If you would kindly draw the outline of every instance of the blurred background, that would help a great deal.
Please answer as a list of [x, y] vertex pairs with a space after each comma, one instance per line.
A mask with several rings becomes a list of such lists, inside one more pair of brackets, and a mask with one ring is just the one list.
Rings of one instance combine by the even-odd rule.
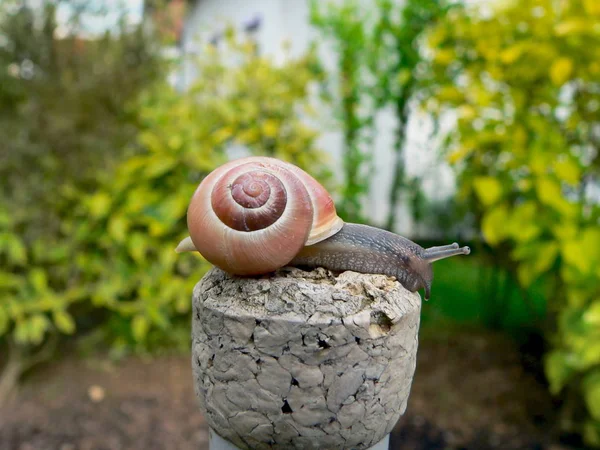
[[176, 255], [174, 248], [186, 234], [185, 212], [193, 190], [207, 173], [229, 159], [249, 154], [275, 156], [301, 166], [329, 188], [344, 219], [391, 229], [425, 246], [457, 241], [472, 247], [471, 256], [436, 262], [432, 299], [423, 305], [417, 370], [408, 409], [392, 434], [392, 449], [568, 449], [600, 447], [600, 0], [335, 0], [168, 0], [1, 0], [0, 17], [0, 449], [207, 449], [207, 429], [193, 396], [189, 343], [192, 287], [211, 266], [195, 254]]

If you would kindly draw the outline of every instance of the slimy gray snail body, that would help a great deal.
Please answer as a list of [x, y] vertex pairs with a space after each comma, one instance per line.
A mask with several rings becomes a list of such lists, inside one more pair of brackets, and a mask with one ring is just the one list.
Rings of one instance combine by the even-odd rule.
[[383, 274], [395, 277], [409, 292], [425, 289], [425, 299], [429, 299], [433, 277], [432, 262], [455, 255], [468, 255], [471, 249], [454, 244], [426, 249], [397, 234], [371, 226], [343, 222], [337, 215], [332, 198], [316, 180], [296, 166], [273, 158], [263, 157], [248, 157], [229, 162], [211, 172], [200, 184], [193, 195], [188, 208], [187, 223], [190, 236], [181, 241], [177, 248], [178, 252], [197, 251], [212, 264], [233, 275], [255, 275], [268, 273], [285, 266], [320, 267], [339, 272], [347, 270], [363, 273]]

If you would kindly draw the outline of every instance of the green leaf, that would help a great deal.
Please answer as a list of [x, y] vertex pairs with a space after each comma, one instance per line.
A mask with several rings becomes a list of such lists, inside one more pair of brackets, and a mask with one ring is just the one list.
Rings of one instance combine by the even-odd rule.
[[73, 334], [76, 328], [75, 323], [71, 315], [65, 311], [59, 311], [53, 311], [53, 320], [58, 330], [65, 334]]
[[516, 241], [523, 245], [535, 240], [540, 234], [542, 230], [539, 224], [535, 219], [538, 213], [538, 205], [532, 201], [527, 201], [515, 207], [510, 217], [510, 221], [507, 225], [507, 233]]
[[581, 181], [581, 170], [579, 165], [574, 161], [570, 159], [566, 159], [555, 162], [554, 167], [556, 175], [562, 180], [568, 183], [573, 186], [578, 185]]
[[50, 323], [48, 319], [45, 315], [37, 314], [32, 316], [30, 320], [30, 338], [32, 343], [38, 345], [43, 341], [46, 331], [50, 328]]
[[505, 204], [501, 204], [488, 211], [484, 216], [482, 222], [482, 231], [487, 242], [491, 245], [496, 245], [502, 241], [507, 235], [507, 224], [509, 213], [508, 208]]
[[16, 237], [9, 234], [9, 238], [6, 243], [7, 249], [8, 258], [12, 263], [17, 264], [23, 264], [27, 262], [27, 254], [26, 249], [21, 240]]
[[600, 330], [600, 300], [596, 300], [588, 307], [584, 314], [584, 321], [588, 324], [592, 326], [597, 326]]
[[517, 275], [520, 285], [525, 287], [529, 287], [537, 277], [539, 273], [535, 268], [534, 263], [527, 261], [529, 262], [523, 262], [517, 266]]
[[9, 317], [7, 312], [0, 304], [0, 338], [7, 332], [9, 324]]
[[88, 203], [90, 215], [94, 218], [98, 218], [106, 216], [110, 208], [111, 204], [111, 197], [106, 193], [102, 192], [98, 192], [88, 199]]
[[17, 322], [14, 332], [14, 336], [17, 343], [25, 345], [29, 344], [38, 345], [42, 342], [46, 332], [48, 329], [50, 324], [46, 316], [39, 314], [32, 316], [28, 319]]
[[560, 186], [558, 182], [552, 179], [546, 177], [542, 177], [537, 180], [536, 187], [537, 194], [541, 202], [550, 206], [554, 205], [557, 198], [562, 198], [562, 192]]
[[534, 261], [534, 267], [537, 274], [541, 274], [546, 272], [555, 262], [559, 252], [559, 244], [555, 242], [548, 242], [542, 244], [538, 246], [537, 256]]
[[593, 15], [600, 16], [600, 3], [596, 0], [583, 0], [583, 2], [584, 8], [587, 14]]
[[45, 293], [48, 289], [48, 282], [46, 273], [43, 269], [39, 268], [32, 268], [28, 274], [28, 278], [30, 282], [34, 288], [36, 292], [41, 293]]
[[149, 161], [146, 166], [144, 170], [144, 174], [147, 178], [152, 179], [162, 176], [176, 166], [178, 162], [175, 158], [168, 157], [161, 153], [161, 156], [156, 156]]
[[582, 341], [582, 348], [578, 351], [582, 366], [585, 368], [592, 367], [596, 365], [600, 364], [600, 333], [594, 336], [593, 332], [589, 332], [584, 335]]
[[0, 272], [0, 291], [7, 289], [14, 289], [20, 286], [24, 283], [24, 278], [21, 276], [12, 273]]
[[28, 344], [30, 340], [29, 335], [30, 337], [30, 331], [29, 322], [25, 320], [17, 321], [14, 328], [13, 335], [14, 339], [17, 344], [26, 345]]
[[576, 237], [563, 242], [561, 248], [561, 253], [566, 263], [572, 266], [578, 270], [583, 274], [592, 274], [600, 261], [600, 230], [597, 230], [593, 225], [581, 231]]
[[133, 233], [127, 241], [127, 247], [130, 255], [138, 264], [142, 262], [145, 258], [148, 244], [148, 238], [141, 233]]
[[128, 222], [125, 217], [121, 215], [118, 215], [111, 218], [108, 223], [108, 232], [110, 236], [118, 242], [123, 242], [126, 240], [128, 228]]
[[552, 81], [556, 86], [560, 86], [570, 79], [571, 75], [573, 71], [573, 62], [570, 58], [562, 57], [555, 60], [550, 69], [550, 76]]
[[136, 315], [132, 321], [132, 330], [134, 338], [139, 342], [143, 342], [147, 335], [149, 328], [149, 322], [147, 317], [143, 315]]
[[493, 177], [485, 176], [480, 177], [476, 177], [473, 182], [475, 191], [481, 202], [486, 206], [490, 206], [496, 203], [502, 196], [502, 186], [499, 180]]
[[600, 447], [600, 421], [586, 420], [583, 431], [584, 440], [586, 444], [596, 447]]
[[572, 359], [567, 352], [559, 350], [553, 350], [544, 358], [544, 367], [547, 378], [549, 382], [550, 391], [554, 394], [558, 394], [568, 382], [575, 371], [570, 362]]
[[588, 374], [583, 380], [582, 387], [587, 408], [591, 415], [596, 421], [600, 422], [600, 370], [595, 370]]

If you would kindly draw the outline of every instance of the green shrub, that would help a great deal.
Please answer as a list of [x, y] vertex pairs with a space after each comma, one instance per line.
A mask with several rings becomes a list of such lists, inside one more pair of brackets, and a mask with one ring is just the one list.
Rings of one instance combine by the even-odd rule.
[[0, 402], [21, 371], [48, 355], [47, 339], [52, 336], [73, 334], [91, 309], [83, 301], [88, 294], [87, 286], [82, 285], [72, 262], [75, 251], [67, 219], [73, 211], [72, 199], [66, 193], [95, 191], [102, 174], [110, 169], [136, 135], [137, 115], [134, 106], [141, 91], [164, 74], [162, 59], [158, 55], [154, 39], [142, 31], [143, 27], [119, 27], [115, 32], [92, 38], [84, 37], [78, 24], [79, 14], [93, 14], [86, 7], [80, 8], [69, 24], [67, 35], [57, 27], [57, 1], [45, 0], [35, 9], [23, 2], [9, 0], [0, 4], [0, 138], [3, 144], [0, 153], [0, 313], [0, 366], [4, 365], [4, 377], [0, 377]]
[[[249, 153], [275, 156], [303, 167], [327, 182], [326, 158], [315, 146], [317, 134], [307, 126], [301, 113], [309, 110], [308, 95], [309, 83], [317, 78], [312, 53], [277, 66], [271, 59], [256, 55], [252, 43], [239, 41], [230, 33], [224, 48], [217, 50], [209, 46], [199, 61], [197, 80], [183, 94], [166, 85], [160, 85], [146, 94], [139, 110], [141, 127], [138, 136], [138, 152], [122, 162], [98, 191], [91, 195], [84, 195], [75, 213], [71, 232], [77, 241], [79, 250], [75, 262], [83, 284], [93, 293], [89, 299], [93, 305], [109, 311], [108, 337], [117, 348], [155, 349], [157, 344], [178, 344], [171, 339], [174, 325], [183, 320], [187, 329], [193, 287], [209, 266], [198, 254], [176, 254], [174, 250], [178, 242], [187, 235], [186, 212], [189, 201], [198, 184], [204, 176], [227, 159], [227, 152], [232, 145], [245, 147]], [[188, 334], [182, 333], [183, 343], [187, 348]], [[236, 60], [234, 68], [226, 62]]]
[[397, 209], [401, 201], [408, 201], [414, 209], [413, 218], [420, 221], [420, 210], [424, 208], [426, 201], [421, 189], [421, 180], [407, 175], [404, 149], [406, 144], [408, 123], [413, 107], [421, 92], [421, 74], [419, 69], [424, 59], [422, 42], [432, 26], [447, 13], [450, 3], [445, 0], [410, 0], [401, 3], [390, 0], [377, 0], [367, 7], [356, 0], [337, 2], [311, 0], [311, 22], [336, 52], [336, 67], [327, 77], [325, 96], [333, 106], [334, 116], [343, 134], [343, 174], [342, 197], [338, 203], [339, 214], [348, 221], [368, 221], [361, 211], [368, 193], [374, 169], [373, 152], [376, 114], [385, 108], [393, 112], [396, 123], [394, 141], [389, 150], [392, 163], [392, 181], [388, 201], [388, 212], [384, 227], [390, 230], [395, 230]]
[[[239, 42], [230, 31], [222, 49], [208, 47], [199, 62], [200, 76], [186, 92], [178, 92], [164, 81], [162, 61], [157, 56], [154, 76], [135, 73], [136, 67], [145, 63], [129, 51], [129, 34], [83, 45], [92, 53], [71, 53], [78, 40], [49, 44], [55, 33], [43, 34], [31, 25], [32, 38], [41, 39], [51, 53], [66, 44], [65, 59], [32, 79], [16, 78], [0, 86], [0, 99], [8, 98], [0, 116], [0, 130], [18, 137], [3, 139], [12, 147], [1, 157], [8, 162], [0, 198], [0, 344], [11, 352], [1, 352], [5, 378], [0, 377], [0, 402], [19, 370], [45, 352], [46, 344], [58, 335], [85, 335], [97, 350], [107, 343], [117, 355], [130, 350], [144, 351], [187, 344], [191, 292], [194, 285], [209, 266], [198, 254], [176, 254], [174, 249], [186, 232], [185, 214], [190, 197], [203, 176], [225, 161], [232, 146], [244, 146], [249, 153], [276, 156], [306, 168], [326, 184], [330, 183], [327, 157], [316, 148], [317, 134], [307, 123], [314, 114], [307, 99], [310, 83], [320, 78], [313, 52], [280, 64], [257, 54], [252, 42]], [[4, 31], [15, 19], [29, 21], [32, 13], [26, 8], [17, 11], [24, 16], [4, 16]], [[53, 3], [48, 2], [45, 31], [53, 25]], [[151, 54], [144, 72], [153, 70]], [[45, 87], [42, 78], [55, 71]], [[102, 58], [100, 66], [86, 56]]]
[[546, 374], [553, 394], [565, 393], [565, 427], [582, 434], [590, 445], [600, 445], [600, 244], [600, 205], [590, 190], [598, 181], [600, 140], [596, 130], [600, 116], [600, 92], [596, 84], [600, 71], [600, 38], [596, 30], [600, 12], [596, 2], [573, 0], [558, 3], [547, 0], [529, 0], [510, 3], [483, 13], [479, 10], [455, 9], [441, 25], [431, 38], [433, 73], [431, 88], [434, 96], [427, 105], [442, 114], [450, 110], [457, 115], [457, 125], [448, 135], [449, 160], [459, 169], [459, 197], [469, 205], [474, 222], [486, 241], [495, 250], [494, 259], [516, 280], [523, 291], [546, 272], [552, 272], [547, 296], [553, 322], [547, 333], [553, 349], [545, 357]]

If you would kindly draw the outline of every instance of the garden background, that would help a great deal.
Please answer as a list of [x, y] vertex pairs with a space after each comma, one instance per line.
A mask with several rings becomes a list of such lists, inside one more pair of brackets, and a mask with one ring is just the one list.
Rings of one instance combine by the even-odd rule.
[[[195, 448], [206, 443], [206, 429], [193, 400], [189, 354], [191, 289], [210, 266], [196, 254], [177, 255], [173, 249], [186, 234], [185, 213], [192, 193], [202, 177], [236, 153], [275, 156], [303, 167], [331, 190], [342, 218], [394, 230], [409, 217], [410, 228], [402, 233], [424, 246], [457, 241], [472, 247], [471, 256], [436, 262], [432, 300], [424, 304], [418, 367], [408, 412], [394, 431], [393, 448], [600, 448], [600, 4], [595, 0], [446, 1], [436, 0], [310, 2], [309, 20], [319, 36], [305, 53], [276, 60], [256, 46], [252, 22], [242, 29], [228, 25], [193, 57], [176, 53], [191, 1], [145, 2], [141, 21], [134, 21], [113, 2], [68, 0], [4, 1], [0, 5], [0, 378], [0, 448]], [[407, 169], [415, 155], [407, 150], [409, 124], [419, 117], [430, 154], [452, 171], [454, 189], [441, 199], [426, 195], [427, 172], [415, 175]], [[386, 150], [393, 162], [391, 187], [379, 200], [390, 213], [375, 223], [365, 211], [377, 172], [373, 158], [378, 130], [375, 118], [383, 109], [394, 116], [394, 137]], [[339, 165], [319, 142], [333, 126], [343, 136]], [[171, 81], [182, 65], [194, 63], [198, 76], [184, 90]], [[335, 50], [334, 68], [319, 56], [323, 44]], [[90, 22], [113, 20], [106, 31], [89, 33]]]

